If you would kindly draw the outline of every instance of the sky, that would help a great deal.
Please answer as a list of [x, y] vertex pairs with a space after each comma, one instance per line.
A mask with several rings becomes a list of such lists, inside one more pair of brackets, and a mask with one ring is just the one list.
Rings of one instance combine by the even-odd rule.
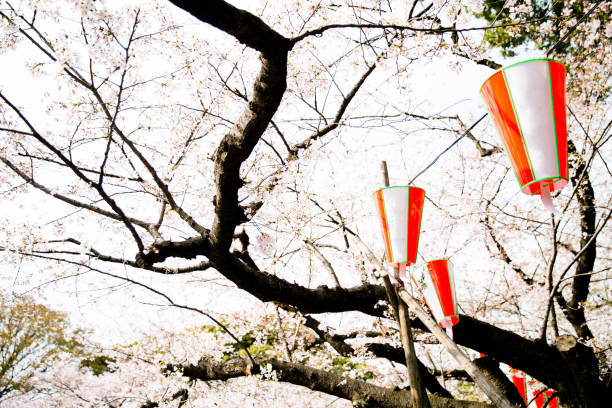
[[[154, 306], [166, 303], [163, 299], [144, 290], [115, 286], [118, 282], [88, 273], [77, 279], [45, 285], [40, 293], [53, 306], [69, 311], [76, 324], [89, 325], [95, 321], [97, 339], [107, 343], [126, 342], [155, 325], [178, 328], [202, 323], [203, 317], [165, 307]], [[419, 61], [411, 70], [410, 90], [413, 97], [407, 110], [416, 113], [459, 113], [468, 124], [486, 112], [478, 91], [483, 81], [492, 73], [491, 69], [473, 64], [465, 64], [460, 71], [453, 69], [451, 60], [446, 58]], [[117, 274], [126, 274], [131, 278], [167, 293], [175, 302], [202, 308], [209, 311], [229, 314], [253, 307], [258, 304], [249, 294], [231, 289], [215, 271], [206, 271], [187, 276], [169, 277], [120, 268], [112, 268]], [[362, 170], [371, 173], [382, 159], [389, 161], [392, 183], [403, 184], [425, 166], [454, 139], [450, 134], [432, 141], [430, 133], [415, 134], [411, 144], [401, 144], [399, 149], [390, 148], [389, 137], [383, 128], [361, 130], [352, 128], [349, 143], [363, 143], [368, 155], [368, 168]], [[0, 54], [2, 73], [0, 89], [20, 105], [30, 110], [37, 123], [52, 123], [39, 102], [45, 98], [45, 90], [54, 85], [49, 78], [32, 76], [25, 64], [33, 60], [34, 46], [26, 46]], [[375, 189], [378, 182], [360, 185], [354, 176], [357, 161], [362, 160], [363, 155], [358, 155], [347, 165], [322, 160], [311, 165], [310, 171], [314, 180], [317, 174], [333, 174], [340, 180], [349, 180], [344, 187], [326, 187], [328, 180], [318, 179], [319, 189], [331, 188], [370, 191]], [[0, 204], [2, 213], [17, 214], [26, 222], [39, 216], [48, 221], [52, 213], [62, 214], [66, 211], [62, 206], [41, 197], [41, 193], [31, 193], [29, 199], [33, 205], [25, 205], [21, 202], [3, 200]], [[19, 291], [30, 290], [46, 280], [29, 280], [26, 276], [37, 274], [37, 268], [31, 271], [13, 272], [14, 278], [4, 279], [1, 283], [5, 290], [13, 290], [18, 285]], [[451, 171], [456, 162], [455, 152], [451, 152], [418, 180], [423, 185], [439, 183], [437, 176], [442, 170]], [[509, 63], [542, 55], [538, 52], [524, 52], [504, 62], [500, 56], [496, 61]], [[369, 81], [382, 87], [389, 86], [384, 73], [375, 72]], [[454, 149], [468, 155], [472, 154], [468, 141], [464, 140]], [[224, 35], [214, 30], [208, 30], [211, 40], [223, 41]], [[491, 127], [488, 118], [477, 129], [478, 133]], [[84, 230], [95, 231], [97, 225], [81, 225]], [[252, 2], [234, 2], [237, 7], [252, 5]], [[353, 276], [345, 281], [358, 285], [358, 280]], [[218, 284], [201, 285], [206, 279]], [[371, 218], [362, 225], [374, 225]], [[464, 257], [470, 257], [470, 251], [464, 250]], [[460, 256], [454, 248], [449, 253]], [[24, 264], [24, 269], [37, 267]], [[346, 319], [342, 316], [338, 316], [332, 319]], [[367, 105], [355, 108], [368, 109]], [[200, 24], [197, 30], [204, 30]]]

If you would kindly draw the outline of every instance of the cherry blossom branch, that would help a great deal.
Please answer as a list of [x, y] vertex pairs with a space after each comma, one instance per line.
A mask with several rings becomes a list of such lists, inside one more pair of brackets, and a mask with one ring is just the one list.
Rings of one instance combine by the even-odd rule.
[[[312, 141], [316, 140], [324, 136], [340, 126], [343, 115], [359, 90], [363, 85], [368, 76], [372, 73], [376, 66], [372, 64], [359, 79], [343, 99], [331, 123], [327, 124], [323, 129], [318, 130], [302, 141], [292, 146], [289, 145], [280, 128], [273, 120], [269, 121], [283, 142], [288, 152], [287, 156], [285, 158], [285, 162], [290, 162], [295, 159], [297, 155], [300, 151], [308, 149], [312, 145]], [[269, 192], [274, 189], [278, 183], [278, 179], [274, 178], [264, 189]]]
[[[208, 313], [200, 309], [185, 305], [175, 303], [168, 295], [152, 287], [127, 277], [118, 275], [95, 268], [83, 262], [74, 261], [65, 259], [58, 259], [56, 258], [34, 253], [30, 253], [27, 255], [37, 257], [43, 259], [48, 259], [62, 262], [80, 267], [86, 268], [87, 270], [127, 282], [145, 289], [157, 295], [162, 297], [167, 301], [169, 305], [177, 308], [192, 311], [198, 313], [210, 319], [234, 340], [245, 352], [252, 366], [255, 365], [254, 360], [247, 348], [242, 343], [225, 325]], [[5, 248], [0, 248], [1, 251]]]
[[453, 54], [469, 60], [472, 61], [477, 64], [480, 65], [486, 66], [492, 69], [496, 70], [502, 67], [502, 65], [490, 59], [484, 58], [478, 58], [472, 57], [465, 53], [460, 51], [453, 51]]
[[255, 364], [254, 360], [249, 351], [242, 343], [225, 325], [208, 313], [203, 311], [200, 309], [185, 305], [175, 303], [169, 296], [162, 292], [142, 283], [129, 278], [121, 276], [100, 270], [87, 265], [74, 262], [76, 264], [84, 267], [90, 270], [113, 278], [122, 280], [135, 285], [141, 287], [162, 297], [172, 306], [178, 308], [195, 312], [200, 314], [210, 319], [234, 340], [245, 352], [251, 364]]
[[[498, 146], [493, 145], [492, 147], [487, 149], [482, 146], [482, 142], [473, 135], [471, 131], [466, 132], [466, 137], [472, 141], [479, 152], [481, 158], [484, 157], [490, 156], [490, 155], [502, 152], [502, 149]], [[458, 122], [462, 129], [466, 128], [465, 124], [458, 115], [453, 118]], [[461, 133], [460, 129], [457, 133]]]
[[403, 31], [422, 32], [430, 34], [441, 34], [451, 32], [457, 32], [455, 33], [474, 31], [485, 31], [490, 29], [529, 25], [534, 23], [546, 21], [552, 19], [549, 17], [517, 23], [496, 25], [458, 29], [453, 27], [426, 28], [409, 26], [394, 24], [362, 24], [358, 23], [334, 24], [325, 25], [313, 30], [308, 31], [300, 35], [290, 39], [291, 43], [294, 44], [310, 36], [318, 36], [329, 30], [334, 29], [354, 28], [363, 29], [390, 29]]
[[[37, 189], [59, 200], [78, 208], [82, 208], [118, 221], [122, 221], [122, 218], [117, 214], [103, 209], [93, 205], [81, 202], [54, 191], [41, 184], [37, 183], [34, 179], [22, 171], [5, 157], [0, 155], [0, 161], [8, 167], [28, 184]], [[127, 219], [130, 223], [148, 230], [151, 225], [144, 221], [131, 217], [127, 217]]]
[[124, 224], [132, 236], [137, 245], [138, 249], [140, 253], [144, 250], [144, 246], [140, 237], [134, 227], [118, 204], [106, 193], [102, 185], [93, 181], [84, 175], [82, 171], [78, 169], [74, 163], [68, 158], [57, 148], [44, 138], [34, 127], [21, 111], [9, 100], [0, 91], [0, 97], [18, 116], [25, 125], [30, 129], [32, 136], [56, 156], [81, 180], [95, 189], [103, 200], [110, 206]]
[[[136, 146], [118, 127], [116, 123], [116, 115], [112, 114], [111, 110], [103, 99], [93, 81], [93, 72], [90, 64], [91, 83], [84, 78], [72, 67], [67, 63], [63, 63], [64, 71], [79, 84], [91, 92], [109, 121], [110, 125], [109, 131], [114, 131], [136, 156], [150, 174], [170, 206], [189, 226], [202, 235], [208, 235], [208, 230], [200, 225], [176, 203], [166, 184], [162, 181], [153, 167]], [[51, 44], [40, 31], [38, 31], [32, 22], [28, 22], [24, 17], [20, 15], [13, 9], [13, 12], [28, 24], [29, 28], [35, 31], [40, 38], [49, 48], [53, 53], [54, 50]], [[52, 61], [57, 62], [57, 58], [50, 52], [46, 50], [32, 37], [24, 30], [19, 28], [20, 32], [49, 57]], [[138, 20], [138, 13], [137, 11], [129, 42], [127, 46], [123, 47], [126, 53], [126, 59], [129, 58], [129, 49], [134, 40], [136, 27]], [[0, 16], [10, 21], [9, 17], [0, 11]], [[119, 84], [119, 96], [123, 88], [123, 83]], [[71, 164], [67, 166], [74, 170], [75, 165]], [[124, 78], [127, 70], [126, 67], [121, 78]], [[102, 188], [100, 183], [97, 183], [97, 187]], [[116, 106], [116, 113], [120, 109]], [[138, 247], [142, 246], [141, 242]]]
[[[320, 328], [320, 322], [309, 315], [306, 315], [304, 325], [312, 330], [323, 340], [329, 344], [341, 355], [349, 357], [355, 354], [356, 350], [350, 345], [346, 343], [346, 339], [351, 338], [349, 335], [331, 334], [327, 331]], [[383, 343], [371, 343], [366, 346], [366, 349], [378, 357], [384, 358], [401, 364], [405, 364], [405, 358], [403, 349], [396, 348]], [[429, 392], [447, 398], [452, 398], [452, 394], [442, 387], [426, 366], [418, 359], [419, 371], [425, 386]]]
[[[575, 193], [579, 207], [581, 234], [580, 242], [581, 254], [577, 259], [576, 273], [577, 275], [572, 284], [572, 295], [566, 307], [561, 309], [570, 322], [580, 338], [587, 339], [594, 337], [586, 321], [583, 303], [587, 298], [590, 291], [590, 275], [581, 275], [592, 272], [597, 254], [596, 241], [590, 241], [596, 237], [596, 214], [594, 190], [590, 180], [589, 168], [595, 156], [595, 151], [586, 163], [583, 157], [579, 155], [572, 140], [568, 140], [568, 158], [570, 162], [570, 179], [574, 187], [572, 198]], [[560, 292], [559, 297], [564, 297]]]
[[[553, 273], [558, 251], [557, 232], [561, 221], [555, 221], [554, 214], [551, 214], [551, 224], [552, 246], [552, 252], [547, 263], [546, 272], [546, 277], [547, 291], [550, 295], [552, 294], [553, 278]], [[556, 316], [553, 303], [551, 306], [552, 314], [552, 323], [555, 335], [555, 337], [558, 337], [558, 329], [556, 321]], [[540, 341], [546, 341], [546, 335], [548, 319], [545, 319], [542, 324], [542, 327], [540, 335]]]
[[[56, 164], [63, 167], [66, 167], [66, 164], [48, 157], [39, 156], [35, 155], [34, 155], [27, 152], [23, 153], [18, 153], [19, 156], [21, 156], [50, 163]], [[144, 180], [139, 177], [133, 177], [116, 174], [105, 172], [105, 177], [113, 178], [123, 180], [138, 182], [142, 182]], [[75, 166], [80, 170], [86, 173], [101, 174], [98, 170], [91, 169], [81, 166]], [[27, 132], [21, 132], [22, 134], [31, 135], [31, 133]], [[0, 130], [8, 130], [0, 128]], [[12, 132], [17, 133], [16, 130]]]
[[[38, 41], [32, 37], [29, 33], [20, 26], [15, 23], [14, 19], [9, 16], [0, 9], [0, 17], [4, 18], [9, 24], [16, 26], [19, 32], [50, 59], [54, 62], [58, 62], [58, 59], [53, 54], [55, 50], [51, 43], [37, 28], [34, 24], [34, 20], [28, 21], [22, 14], [18, 13], [14, 7], [8, 2], [6, 3], [11, 11], [18, 19], [22, 21], [28, 26], [28, 30], [32, 31], [39, 37], [43, 44], [47, 46], [48, 50]], [[87, 81], [72, 67], [68, 64], [62, 64], [63, 71], [78, 83], [82, 85], [87, 85]]]
[[[522, 269], [519, 265], [512, 261], [507, 252], [505, 248], [501, 243], [496, 236], [494, 231], [490, 224], [489, 216], [486, 212], [483, 221], [485, 227], [497, 249], [500, 257], [512, 270], [514, 270], [525, 283], [530, 286], [534, 284], [533, 278], [528, 276]], [[542, 286], [544, 284], [542, 282], [538, 282], [538, 285]]]
[[130, 149], [147, 170], [157, 186], [161, 191], [164, 198], [173, 210], [195, 231], [203, 236], [208, 235], [209, 231], [198, 223], [180, 206], [176, 202], [166, 183], [162, 181], [157, 172], [153, 166], [136, 146], [134, 142], [127, 137], [124, 133], [117, 125], [114, 117], [109, 108], [96, 87], [92, 84], [83, 85], [90, 91], [100, 106], [103, 112], [109, 121], [111, 128]]
[[[496, 191], [491, 198], [486, 200], [487, 202], [484, 211], [484, 217], [482, 221], [489, 235], [496, 246], [500, 256], [504, 262], [513, 269], [526, 284], [531, 286], [535, 281], [525, 273], [520, 266], [513, 262], [505, 248], [498, 239], [490, 223], [489, 214], [489, 207], [498, 194], [501, 188], [503, 177], [498, 184]], [[489, 248], [488, 244], [486, 248]]]
[[[608, 215], [601, 220], [598, 227], [591, 236], [589, 240], [583, 245], [581, 249], [568, 264], [561, 274], [560, 274], [557, 282], [551, 291], [548, 299], [548, 303], [544, 319], [547, 320], [551, 310], [551, 305], [562, 281], [571, 268], [581, 257], [594, 244], [598, 234], [602, 231], [606, 224], [612, 216], [612, 208], [608, 213]], [[581, 273], [577, 278], [590, 280], [591, 273]], [[612, 202], [608, 202], [608, 207], [612, 206]], [[578, 334], [585, 331], [583, 327], [582, 329]], [[586, 326], [586, 321], [583, 325]], [[587, 325], [586, 329], [588, 329]]]
[[[128, 65], [130, 58], [130, 50], [136, 31], [139, 21], [140, 10], [137, 10], [135, 14], [127, 46], [123, 47], [125, 52], [124, 63], [125, 68], [123, 70], [120, 78], [114, 111], [111, 119], [109, 116], [110, 125], [108, 129], [108, 139], [99, 172], [99, 184], [103, 183], [105, 173], [104, 169], [107, 162], [111, 146], [113, 139], [112, 134], [114, 128], [118, 128], [116, 124], [120, 109], [126, 76], [128, 72]], [[94, 84], [93, 77], [93, 70], [92, 61], [90, 57], [90, 71], [91, 75], [90, 80], [92, 85]], [[109, 29], [112, 36], [116, 39], [115, 34]], [[85, 30], [82, 22], [83, 31], [86, 40]]]
[[319, 259], [323, 264], [325, 268], [328, 272], [332, 281], [334, 282], [334, 287], [339, 287], [341, 286], [333, 267], [331, 264], [312, 241], [308, 240], [304, 240], [306, 245]]
[[332, 131], [338, 127], [343, 116], [350, 103], [353, 99], [366, 80], [376, 67], [373, 63], [358, 80], [350, 91], [343, 99], [332, 122], [323, 128], [311, 135], [306, 139], [294, 145], [290, 150], [291, 156], [295, 156], [299, 150], [303, 149], [311, 145], [312, 141], [316, 140], [321, 137]]

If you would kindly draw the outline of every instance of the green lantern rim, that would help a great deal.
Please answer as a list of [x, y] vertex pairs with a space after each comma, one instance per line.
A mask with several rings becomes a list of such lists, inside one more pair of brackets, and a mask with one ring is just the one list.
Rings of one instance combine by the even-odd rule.
[[[554, 186], [557, 182], [561, 181], [565, 181], [565, 184], [563, 184], [563, 188], [569, 181], [569, 179], [565, 177], [558, 176], [554, 176], [552, 177], [547, 177], [540, 179], [534, 180], [526, 184], [521, 186], [521, 190], [524, 194], [531, 195], [536, 195], [541, 193], [541, 191], [536, 192], [532, 193], [526, 191], [526, 188], [533, 184], [539, 183], [543, 181], [550, 180], [551, 180], [551, 184]], [[557, 191], [555, 190], [550, 190], [553, 191]]]
[[494, 76], [500, 72], [504, 71], [506, 69], [525, 63], [535, 61], [549, 61], [549, 67], [551, 62], [555, 62], [561, 64], [567, 72], [567, 66], [560, 61], [554, 59], [546, 58], [533, 58], [530, 59], [513, 63], [506, 66], [503, 66], [495, 71], [495, 72], [488, 76], [479, 89], [479, 93], [481, 93], [482, 89], [487, 82]]
[[459, 323], [460, 319], [459, 315], [455, 314], [451, 314], [453, 315], [444, 316], [444, 319], [443, 319], [436, 323], [438, 324], [439, 326], [441, 322], [446, 319], [450, 317], [455, 317]]
[[[555, 112], [555, 101], [553, 91], [551, 65], [550, 60], [548, 63], [548, 71], [550, 95], [551, 107], [554, 127], [553, 125], [555, 145], [555, 151], [557, 159], [557, 169], [560, 178], [561, 172], [559, 154], [558, 138], [557, 129], [557, 124]], [[566, 72], [567, 72], [567, 68], [564, 67]], [[566, 76], [564, 74], [564, 79]], [[566, 135], [567, 138], [567, 132]]]
[[372, 194], [374, 194], [378, 192], [386, 189], [399, 188], [412, 188], [422, 190], [425, 194], [425, 190], [423, 188], [415, 186], [409, 185], [393, 185], [395, 186], [390, 186], [382, 187], [374, 191]]

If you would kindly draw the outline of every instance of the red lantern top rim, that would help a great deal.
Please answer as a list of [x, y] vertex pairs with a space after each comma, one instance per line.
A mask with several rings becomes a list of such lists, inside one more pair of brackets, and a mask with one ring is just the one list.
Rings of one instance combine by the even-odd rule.
[[374, 191], [372, 194], [376, 194], [376, 193], [385, 189], [400, 188], [412, 188], [420, 190], [424, 192], [425, 194], [425, 190], [422, 188], [414, 186], [408, 185], [395, 185], [393, 186], [388, 186], [380, 188]]
[[546, 58], [534, 58], [522, 61], [521, 61], [504, 66], [503, 66], [487, 77], [488, 78], [484, 81], [479, 90], [479, 93], [482, 93], [482, 89], [484, 86], [492, 77], [506, 69], [525, 63], [535, 61], [544, 61], [555, 62], [561, 65], [565, 70], [567, 73], [567, 69], [566, 65], [559, 61], [554, 59]]

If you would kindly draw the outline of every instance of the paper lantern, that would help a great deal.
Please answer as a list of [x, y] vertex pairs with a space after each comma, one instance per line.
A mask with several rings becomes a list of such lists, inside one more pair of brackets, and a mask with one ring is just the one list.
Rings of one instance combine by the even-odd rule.
[[[546, 386], [539, 382], [535, 381], [531, 381], [529, 384], [532, 391], [532, 395], [535, 402], [536, 408], [543, 408], [546, 402], [552, 395], [555, 391], [550, 389], [546, 389]], [[558, 406], [556, 396], [549, 402], [547, 407], [552, 408], [557, 408]]]
[[[545, 388], [547, 387], [538, 381], [532, 379], [528, 380], [529, 377], [523, 372], [517, 369], [512, 368], [511, 371], [512, 381], [518, 390], [526, 405], [530, 406], [534, 406], [538, 408], [543, 408], [547, 401], [555, 392], [554, 390]], [[548, 407], [553, 408], [558, 408], [557, 396], [555, 397], [548, 403]], [[530, 397], [528, 401], [528, 396]]]
[[452, 337], [452, 327], [460, 321], [456, 313], [456, 301], [454, 275], [452, 265], [447, 259], [440, 259], [427, 262], [427, 264], [420, 268], [416, 268], [412, 273], [412, 281], [414, 286], [421, 292], [426, 303], [438, 324], [442, 327], [447, 329], [447, 333]]
[[425, 191], [421, 188], [409, 186], [395, 186], [378, 189], [374, 194], [374, 198], [379, 217], [388, 263], [397, 264], [401, 268], [411, 264], [416, 261]]
[[531, 391], [533, 399], [537, 408], [541, 408], [544, 404], [544, 391], [545, 387], [540, 383], [535, 381], [530, 381], [529, 384]]
[[525, 373], [517, 369], [511, 369], [512, 380], [523, 400], [527, 403], [527, 382], [525, 377]]
[[[555, 392], [556, 391], [548, 389], [550, 390], [548, 390], [544, 392], [544, 397], [546, 398], [543, 398], [542, 405], [538, 405], [538, 408], [543, 408], [545, 403]], [[555, 396], [548, 404], [548, 408], [558, 408], [558, 406], [557, 397]]]
[[565, 67], [557, 61], [546, 59], [533, 59], [503, 67], [486, 80], [480, 91], [498, 132], [522, 191], [527, 194], [539, 194], [545, 207], [555, 212], [549, 192], [560, 190], [567, 184], [568, 177], [567, 158], [567, 136], [565, 90]]

